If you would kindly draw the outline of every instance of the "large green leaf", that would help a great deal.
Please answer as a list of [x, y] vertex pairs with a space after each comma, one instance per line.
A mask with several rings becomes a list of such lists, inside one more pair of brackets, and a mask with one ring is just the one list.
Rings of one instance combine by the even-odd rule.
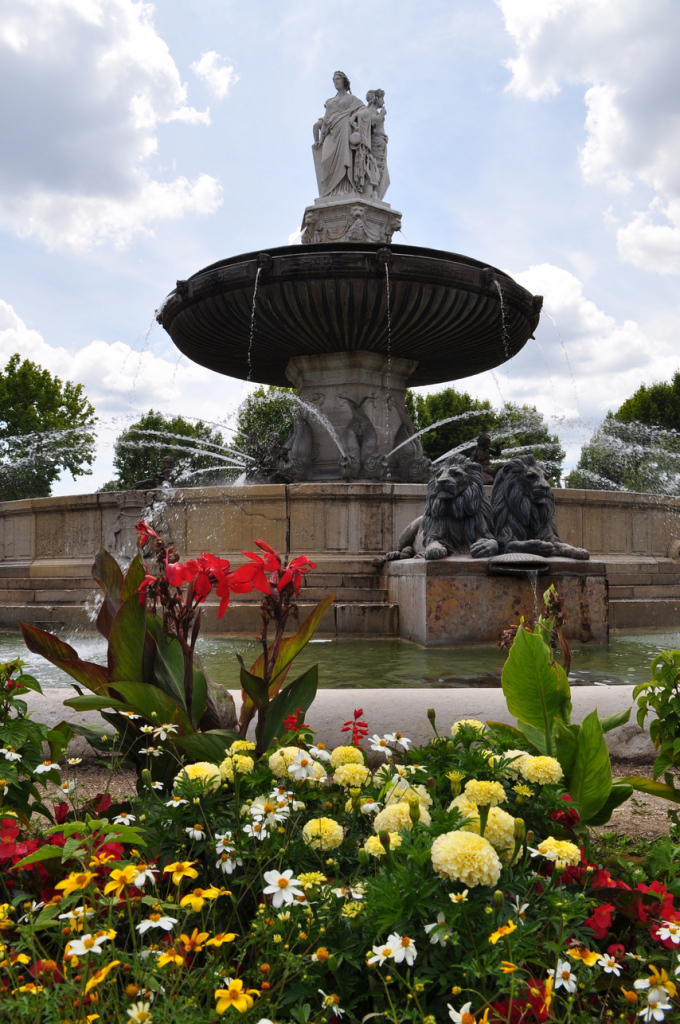
[[61, 858], [63, 852], [61, 847], [52, 845], [45, 845], [26, 856], [13, 866], [15, 870], [22, 867], [52, 859]]
[[487, 720], [486, 724], [492, 735], [510, 748], [517, 747], [525, 742], [526, 737], [516, 728], [506, 723], [491, 720]]
[[189, 734], [193, 732], [191, 724], [183, 709], [168, 695], [156, 687], [134, 681], [123, 681], [112, 684], [112, 688], [123, 697], [125, 701], [146, 719], [159, 725], [164, 723], [180, 725], [181, 730]]
[[108, 649], [109, 677], [110, 682], [121, 680], [143, 682], [143, 662], [147, 615], [136, 594], [123, 603], [116, 614], [111, 626]]
[[93, 710], [99, 711], [107, 709], [116, 708], [130, 710], [130, 706], [112, 697], [90, 694], [70, 698], [64, 701], [63, 704], [76, 710], [82, 712]]
[[[53, 729], [48, 730], [46, 738], [50, 749], [50, 759], [56, 763], [61, 758], [74, 734], [68, 723], [63, 722]], [[97, 700], [103, 698], [93, 698]]]
[[563, 667], [552, 660], [550, 649], [539, 635], [531, 633], [520, 626], [502, 671], [502, 685], [509, 712], [519, 720], [542, 731], [545, 737], [546, 753], [553, 754], [552, 735], [555, 717], [568, 724], [571, 707], [569, 683]]
[[123, 603], [132, 597], [138, 597], [139, 593], [139, 588], [145, 577], [146, 573], [144, 564], [139, 554], [136, 554], [130, 564], [126, 573], [121, 592], [121, 602]]
[[207, 681], [206, 677], [203, 671], [195, 667], [193, 669], [193, 681], [192, 702], [191, 717], [194, 728], [198, 728], [200, 722], [206, 710], [208, 690]]
[[259, 710], [267, 706], [269, 699], [269, 695], [267, 686], [263, 678], [250, 672], [241, 665], [240, 676], [240, 681], [243, 690], [255, 707]]
[[674, 802], [680, 803], [680, 789], [675, 789], [668, 785], [642, 776], [629, 776], [622, 779], [617, 780], [617, 783], [630, 785], [634, 790]]
[[632, 709], [632, 707], [622, 711], [614, 713], [601, 719], [600, 720], [604, 734], [616, 728], [628, 723]]
[[[283, 683], [291, 663], [313, 636], [317, 629], [322, 619], [334, 601], [335, 596], [333, 592], [316, 606], [304, 621], [297, 632], [292, 636], [283, 640], [280, 646], [278, 655], [274, 665], [269, 692], [270, 699], [276, 696]], [[252, 718], [255, 706], [249, 695], [244, 690], [240, 717], [240, 721], [242, 726]], [[251, 667], [250, 674], [264, 678], [264, 653], [261, 653]]]
[[555, 746], [555, 754], [562, 768], [565, 778], [569, 777], [573, 766], [576, 754], [578, 739], [581, 729], [581, 725], [567, 725], [558, 718], [555, 722], [554, 742]]
[[582, 821], [587, 824], [608, 800], [612, 786], [612, 777], [609, 753], [600, 721], [596, 709], [581, 721], [573, 766], [568, 781], [569, 792], [578, 805]]
[[540, 730], [522, 721], [518, 721], [518, 730], [528, 743], [544, 755], [549, 752], [545, 734]]
[[224, 730], [211, 730], [175, 739], [176, 745], [185, 750], [194, 760], [206, 760], [217, 764], [226, 756], [226, 752], [234, 741], [242, 738], [240, 734]]
[[44, 657], [53, 664], [60, 668], [82, 685], [96, 693], [106, 694], [108, 690], [108, 672], [103, 666], [81, 660], [75, 650], [71, 646], [52, 634], [27, 623], [18, 622], [25, 642], [29, 650]]
[[290, 714], [295, 714], [298, 707], [303, 717], [315, 698], [318, 686], [318, 665], [314, 665], [304, 673], [284, 688], [280, 692], [268, 706], [263, 736], [264, 749], [268, 748], [275, 736], [281, 737], [284, 719]]
[[177, 638], [167, 639], [162, 632], [161, 623], [157, 619], [147, 616], [147, 632], [152, 636], [155, 649], [153, 668], [156, 684], [186, 710], [184, 687], [184, 659], [181, 646]]
[[589, 819], [588, 824], [591, 827], [601, 826], [607, 823], [610, 819], [613, 811], [630, 797], [633, 792], [633, 787], [628, 784], [624, 784], [620, 782], [616, 782], [612, 786], [610, 793], [606, 801], [599, 811]]
[[98, 632], [108, 640], [113, 620], [121, 604], [121, 595], [124, 579], [122, 571], [116, 560], [102, 547], [97, 553], [92, 569], [92, 576], [99, 585], [103, 592], [103, 602], [97, 618], [96, 625]]

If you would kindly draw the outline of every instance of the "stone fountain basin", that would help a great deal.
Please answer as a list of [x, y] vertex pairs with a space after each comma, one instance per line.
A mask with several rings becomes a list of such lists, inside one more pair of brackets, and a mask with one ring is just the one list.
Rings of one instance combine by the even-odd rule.
[[[283, 246], [224, 259], [177, 283], [156, 316], [181, 352], [193, 361], [225, 375], [280, 386], [290, 386], [285, 371], [291, 357], [352, 352], [366, 352], [418, 361], [407, 383], [412, 387], [468, 377], [499, 365], [520, 351], [538, 324], [542, 302], [500, 270], [455, 253], [404, 245], [381, 246], [366, 242]], [[253, 341], [249, 357], [253, 296], [259, 270]], [[387, 267], [389, 273], [391, 341], [388, 345]], [[503, 292], [504, 324], [496, 281]]]

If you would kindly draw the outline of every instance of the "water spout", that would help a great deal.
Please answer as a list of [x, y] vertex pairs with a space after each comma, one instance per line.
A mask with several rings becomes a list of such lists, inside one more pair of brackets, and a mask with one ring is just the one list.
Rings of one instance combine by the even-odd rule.
[[501, 322], [502, 338], [505, 360], [506, 362], [510, 357], [509, 335], [506, 322], [506, 312], [503, 292], [500, 283], [494, 275], [493, 281], [499, 296], [501, 316]]
[[258, 265], [256, 273], [253, 294], [253, 298], [251, 312], [251, 319], [247, 359], [248, 371], [246, 380], [251, 381], [252, 371], [252, 351], [255, 329], [256, 306], [259, 278], [263, 267]]

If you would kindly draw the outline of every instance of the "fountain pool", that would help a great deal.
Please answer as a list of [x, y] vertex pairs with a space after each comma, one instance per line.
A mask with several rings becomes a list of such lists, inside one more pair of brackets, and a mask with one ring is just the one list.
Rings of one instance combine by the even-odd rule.
[[[500, 687], [500, 675], [507, 652], [491, 645], [426, 648], [398, 639], [339, 638], [330, 640], [312, 640], [295, 663], [300, 673], [318, 661], [320, 668], [320, 689], [439, 688]], [[680, 648], [680, 630], [613, 635], [608, 644], [572, 645], [573, 659], [570, 680], [572, 686], [605, 686], [634, 685], [648, 680], [651, 660], [660, 650]], [[254, 640], [207, 634], [199, 638], [197, 648], [210, 675], [233, 690], [239, 688], [239, 669], [235, 654], [241, 654], [249, 665], [260, 651]], [[0, 630], [0, 661], [6, 661], [20, 656], [45, 688], [66, 686], [70, 682], [67, 675], [38, 656], [27, 651], [18, 632]], [[84, 659], [105, 664], [107, 646], [98, 633], [79, 632], [61, 634], [61, 638], [72, 645]]]

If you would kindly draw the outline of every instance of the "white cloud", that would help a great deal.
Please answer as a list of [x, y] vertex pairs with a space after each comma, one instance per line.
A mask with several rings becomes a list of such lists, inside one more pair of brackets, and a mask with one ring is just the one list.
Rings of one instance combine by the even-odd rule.
[[236, 73], [234, 67], [223, 63], [223, 58], [215, 51], [209, 51], [201, 55], [200, 59], [191, 65], [191, 69], [198, 78], [203, 80], [213, 92], [219, 100], [227, 96], [230, 87], [238, 81], [240, 76]]
[[167, 415], [193, 416], [225, 427], [230, 422], [224, 410], [234, 410], [252, 387], [234, 379], [218, 375], [180, 356], [169, 358], [150, 350], [148, 336], [138, 350], [122, 342], [109, 343], [96, 339], [75, 352], [49, 344], [38, 331], [29, 328], [10, 305], [0, 299], [0, 368], [17, 351], [22, 358], [28, 358], [63, 379], [82, 384], [100, 419], [98, 452], [94, 475], [82, 477], [76, 486], [69, 478], [54, 487], [55, 493], [90, 492], [115, 476], [111, 465], [113, 440], [126, 424], [141, 413], [153, 408]]
[[167, 46], [154, 29], [152, 5], [125, 0], [4, 0], [0, 17], [0, 138], [0, 223], [22, 236], [35, 235], [49, 247], [82, 250], [102, 243], [126, 246], [135, 236], [152, 233], [154, 223], [189, 213], [212, 214], [222, 200], [218, 180], [203, 173], [192, 182], [181, 176], [169, 182], [155, 180], [147, 162], [158, 150], [157, 128], [164, 123], [179, 121], [189, 125], [210, 124], [209, 111], [199, 111], [187, 103], [187, 90]]
[[507, 29], [517, 45], [517, 55], [506, 63], [513, 73], [509, 87], [516, 95], [535, 100], [550, 98], [565, 84], [584, 85], [586, 140], [579, 154], [580, 169], [587, 183], [603, 183], [616, 194], [625, 195], [637, 181], [657, 193], [646, 209], [636, 210], [617, 234], [619, 256], [629, 262], [663, 273], [680, 272], [680, 62], [677, 58], [677, 41], [680, 36], [680, 4], [675, 0], [497, 0]]

